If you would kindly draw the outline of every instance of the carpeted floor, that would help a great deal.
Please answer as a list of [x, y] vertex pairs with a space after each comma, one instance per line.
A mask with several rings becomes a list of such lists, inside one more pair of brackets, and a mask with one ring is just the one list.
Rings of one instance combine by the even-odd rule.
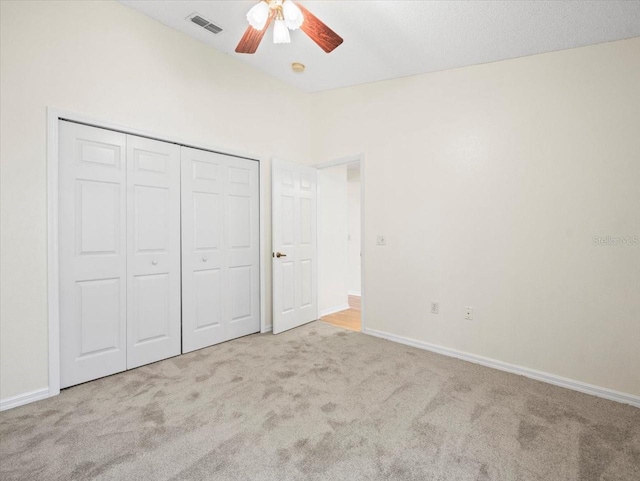
[[523, 480], [640, 480], [640, 409], [593, 397], [317, 322], [280, 335], [254, 335], [65, 390], [57, 397], [0, 413], [0, 478], [4, 480], [68, 480], [79, 479], [138, 480]]

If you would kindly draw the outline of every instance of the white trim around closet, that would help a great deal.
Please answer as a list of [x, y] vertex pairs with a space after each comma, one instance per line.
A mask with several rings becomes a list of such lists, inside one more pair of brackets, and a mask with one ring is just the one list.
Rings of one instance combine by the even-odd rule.
[[265, 277], [266, 271], [264, 250], [265, 246], [265, 201], [266, 187], [264, 183], [266, 178], [264, 157], [244, 152], [240, 152], [217, 146], [198, 144], [169, 136], [161, 135], [109, 122], [94, 119], [83, 115], [54, 108], [47, 106], [47, 206], [48, 224], [47, 235], [48, 245], [47, 256], [48, 278], [48, 387], [25, 395], [23, 400], [21, 395], [1, 407], [5, 409], [59, 394], [60, 390], [59, 309], [58, 223], [58, 124], [60, 120], [66, 120], [91, 126], [125, 133], [195, 148], [258, 161], [260, 176], [260, 218], [259, 222], [260, 240], [260, 291], [261, 333], [271, 329], [266, 324], [266, 284]]

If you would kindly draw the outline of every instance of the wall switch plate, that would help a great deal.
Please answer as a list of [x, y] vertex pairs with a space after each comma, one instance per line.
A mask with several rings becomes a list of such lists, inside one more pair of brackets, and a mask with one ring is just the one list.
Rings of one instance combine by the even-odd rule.
[[439, 303], [437, 302], [431, 302], [431, 313], [434, 314], [439, 314]]
[[465, 319], [468, 320], [473, 320], [473, 307], [467, 306], [465, 308]]
[[376, 240], [376, 244], [380, 246], [386, 246], [386, 236], [382, 235], [378, 235]]

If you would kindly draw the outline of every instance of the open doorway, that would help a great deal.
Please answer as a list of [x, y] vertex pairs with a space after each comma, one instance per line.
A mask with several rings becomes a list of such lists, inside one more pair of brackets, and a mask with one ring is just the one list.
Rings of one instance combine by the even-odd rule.
[[319, 318], [323, 321], [349, 330], [362, 331], [362, 274], [362, 221], [362, 167], [360, 159], [351, 159], [318, 166], [318, 233], [318, 296]]

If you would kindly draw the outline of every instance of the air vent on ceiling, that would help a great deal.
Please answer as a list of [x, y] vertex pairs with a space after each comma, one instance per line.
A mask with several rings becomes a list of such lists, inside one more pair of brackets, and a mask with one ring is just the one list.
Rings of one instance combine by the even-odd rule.
[[186, 18], [195, 24], [205, 29], [214, 34], [219, 34], [223, 29], [219, 26], [211, 22], [200, 15], [195, 13]]

